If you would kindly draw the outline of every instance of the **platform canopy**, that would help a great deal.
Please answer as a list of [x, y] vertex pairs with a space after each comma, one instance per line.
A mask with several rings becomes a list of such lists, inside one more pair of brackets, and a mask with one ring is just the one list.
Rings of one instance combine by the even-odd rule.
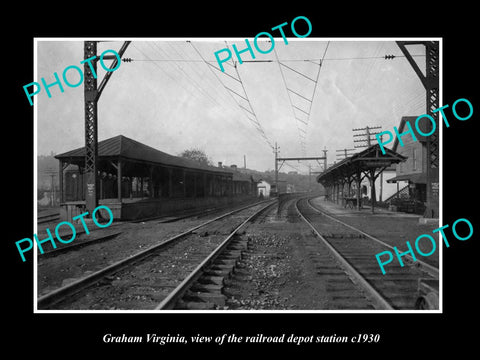
[[[158, 165], [195, 170], [218, 173], [229, 173], [233, 172], [230, 170], [212, 166], [204, 165], [188, 159], [168, 154], [146, 145], [122, 135], [119, 135], [102, 141], [98, 142], [98, 156], [100, 160], [117, 160], [119, 159], [136, 163]], [[85, 146], [54, 156], [58, 159], [67, 163], [74, 164], [83, 167], [85, 162]]]
[[372, 206], [375, 201], [375, 190], [374, 183], [379, 174], [392, 165], [405, 161], [407, 158], [390, 149], [385, 149], [385, 154], [383, 154], [378, 144], [375, 144], [358, 153], [346, 158], [330, 167], [317, 176], [316, 180], [326, 188], [328, 194], [332, 194], [333, 200], [338, 202], [338, 198], [345, 199], [344, 192], [344, 185], [348, 183], [348, 195], [350, 191], [351, 182], [355, 181], [357, 185], [357, 208], [360, 209], [360, 183], [366, 176], [371, 182], [371, 187], [372, 191], [371, 198], [373, 202]]
[[402, 174], [388, 180], [387, 179], [387, 183], [395, 183], [401, 181], [409, 181], [412, 183], [422, 184], [426, 184], [426, 180], [427, 180], [425, 171], [421, 173], [407, 174]]
[[335, 182], [343, 178], [347, 178], [360, 172], [369, 171], [373, 169], [387, 168], [393, 164], [405, 161], [407, 158], [389, 149], [385, 149], [386, 154], [384, 155], [381, 150], [379, 145], [375, 144], [360, 152], [344, 159], [330, 167], [319, 175], [317, 177], [317, 182], [321, 183], [325, 185]]
[[[196, 197], [222, 196], [231, 193], [233, 184], [232, 178], [234, 171], [220, 167], [205, 165], [189, 159], [168, 154], [122, 135], [99, 141], [98, 146], [97, 168], [98, 174], [98, 199], [107, 199], [116, 198], [120, 204], [124, 198], [137, 196], [143, 199], [145, 187], [148, 191], [148, 196], [152, 198]], [[71, 165], [78, 165], [78, 172], [84, 176], [85, 170], [85, 146], [55, 156], [59, 161], [59, 183], [61, 190], [61, 202], [71, 199], [84, 201], [86, 191], [90, 191], [82, 177], [71, 181], [64, 186], [63, 182], [65, 169]]]

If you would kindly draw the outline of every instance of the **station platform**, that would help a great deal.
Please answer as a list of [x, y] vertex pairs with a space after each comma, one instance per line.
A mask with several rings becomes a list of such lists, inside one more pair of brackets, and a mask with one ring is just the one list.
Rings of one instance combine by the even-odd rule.
[[359, 211], [355, 208], [347, 208], [341, 205], [328, 200], [324, 200], [323, 196], [312, 199], [312, 203], [322, 208], [329, 213], [336, 216], [361, 216], [388, 217], [413, 218], [418, 219], [423, 217], [417, 214], [412, 214], [400, 212], [392, 211], [384, 208], [376, 207], [375, 206], [373, 214], [370, 206], [364, 205]]
[[[423, 234], [429, 234], [436, 240], [437, 250], [440, 244], [438, 232], [434, 234], [432, 231], [440, 226], [437, 219], [428, 219], [432, 221], [425, 222], [419, 221], [424, 218], [420, 215], [389, 211], [389, 210], [381, 208], [376, 208], [373, 214], [370, 207], [365, 206], [359, 211], [355, 209], [345, 208], [341, 204], [336, 204], [330, 201], [325, 201], [323, 197], [317, 197], [312, 200], [312, 204], [316, 207], [326, 212], [334, 217], [371, 235], [383, 241], [404, 251], [406, 250], [406, 241], [413, 243], [417, 237]], [[438, 267], [439, 263], [438, 250], [432, 256], [426, 257], [420, 257], [420, 259], [434, 266]]]

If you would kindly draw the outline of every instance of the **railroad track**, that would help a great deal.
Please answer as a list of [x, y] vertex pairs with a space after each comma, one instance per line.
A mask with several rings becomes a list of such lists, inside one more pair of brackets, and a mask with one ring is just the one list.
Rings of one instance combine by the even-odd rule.
[[55, 221], [60, 220], [60, 213], [55, 213], [51, 214], [47, 214], [39, 215], [37, 217], [37, 224], [42, 224], [51, 222]]
[[[68, 244], [64, 244], [60, 242], [57, 242], [57, 247], [44, 251], [43, 254], [38, 253], [39, 257], [45, 258], [68, 252], [73, 250], [77, 250], [90, 245], [98, 244], [98, 243], [112, 239], [121, 234], [122, 234], [123, 230], [120, 231], [112, 229], [102, 231], [100, 234], [92, 234], [84, 239], [77, 239], [73, 242]], [[147, 218], [131, 221], [128, 222], [132, 223], [148, 222], [151, 223], [168, 223], [196, 217], [200, 218], [208, 216], [212, 216], [230, 208], [226, 206], [226, 207], [206, 209], [201, 212], [197, 211], [186, 214], [173, 216], [166, 216]], [[51, 217], [49, 219], [43, 222], [45, 223], [60, 219], [60, 213], [47, 215], [43, 218]], [[71, 237], [71, 231], [64, 234], [60, 234], [64, 237]], [[77, 235], [81, 236], [86, 233], [82, 230], [77, 231]], [[245, 208], [245, 203], [243, 206], [239, 206], [239, 210]], [[39, 219], [39, 225], [40, 223], [40, 217]]]
[[[246, 224], [276, 204], [276, 200], [252, 204], [217, 217], [157, 244], [126, 259], [117, 262], [68, 285], [55, 290], [37, 299], [37, 309], [165, 309], [174, 308], [190, 288], [209, 267], [218, 265], [218, 261], [225, 261], [236, 254], [234, 250], [241, 245], [238, 234]], [[229, 251], [229, 254], [219, 257], [225, 251]]]
[[[307, 223], [318, 240], [318, 246], [326, 248], [334, 256], [335, 262], [322, 251], [317, 251], [322, 256], [318, 260], [318, 273], [335, 281], [334, 291], [343, 291], [342, 296], [346, 303], [346, 308], [373, 308], [379, 310], [396, 310], [433, 309], [438, 308], [438, 302], [433, 301], [428, 304], [418, 302], [419, 285], [428, 283], [431, 288], [438, 289], [438, 269], [421, 261], [411, 262], [404, 266], [389, 264], [388, 274], [382, 275], [374, 254], [393, 248], [390, 245], [343, 222], [312, 206], [309, 199], [304, 198], [297, 201], [295, 206], [300, 218]], [[348, 281], [341, 272], [348, 276], [348, 279], [356, 285], [355, 287], [347, 286]], [[366, 298], [369, 303], [364, 303]], [[403, 261], [407, 263], [407, 259]]]
[[[156, 216], [146, 218], [136, 219], [128, 222], [135, 223], [147, 222], [160, 223], [169, 223], [187, 219], [192, 218], [200, 218], [216, 214], [219, 214], [232, 208], [231, 204], [225, 206], [221, 206], [209, 208], [198, 210], [186, 211], [178, 212], [173, 214]], [[239, 203], [239, 207], [243, 207], [247, 204], [243, 203]]]
[[[42, 255], [40, 252], [37, 253], [39, 258], [45, 258], [52, 257], [69, 252], [73, 250], [78, 250], [87, 246], [100, 243], [114, 238], [119, 235], [123, 233], [123, 231], [110, 230], [104, 230], [100, 235], [96, 232], [81, 240], [76, 238], [73, 243], [65, 244], [59, 242], [56, 244], [57, 248], [44, 251]], [[79, 234], [81, 236], [85, 233], [83, 232]], [[71, 236], [70, 232], [67, 236]]]

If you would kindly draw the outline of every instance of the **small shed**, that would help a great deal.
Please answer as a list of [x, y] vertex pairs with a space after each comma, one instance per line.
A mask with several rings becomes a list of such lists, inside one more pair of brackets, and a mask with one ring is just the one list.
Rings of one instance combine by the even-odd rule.
[[263, 196], [261, 197], [267, 198], [270, 196], [271, 184], [268, 182], [262, 179], [257, 184], [257, 192], [258, 196]]

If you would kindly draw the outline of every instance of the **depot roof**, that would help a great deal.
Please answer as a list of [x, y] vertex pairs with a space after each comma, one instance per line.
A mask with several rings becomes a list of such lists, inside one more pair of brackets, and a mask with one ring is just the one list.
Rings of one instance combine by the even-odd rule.
[[[176, 167], [193, 169], [230, 174], [233, 172], [222, 168], [205, 165], [199, 163], [188, 159], [168, 154], [146, 145], [122, 135], [120, 135], [98, 142], [98, 157], [100, 158], [129, 160]], [[84, 164], [85, 158], [85, 147], [81, 147], [55, 156], [57, 159], [76, 164]]]
[[319, 175], [317, 177], [317, 182], [324, 184], [332, 183], [340, 180], [354, 176], [360, 172], [376, 169], [386, 168], [392, 165], [406, 160], [407, 158], [389, 149], [385, 148], [385, 154], [382, 153], [379, 144], [375, 144], [364, 150], [358, 153], [346, 158], [335, 164]]
[[395, 177], [387, 180], [387, 183], [395, 183], [399, 181], [409, 181], [412, 183], [426, 184], [426, 173], [411, 173], [409, 174], [402, 174]]

